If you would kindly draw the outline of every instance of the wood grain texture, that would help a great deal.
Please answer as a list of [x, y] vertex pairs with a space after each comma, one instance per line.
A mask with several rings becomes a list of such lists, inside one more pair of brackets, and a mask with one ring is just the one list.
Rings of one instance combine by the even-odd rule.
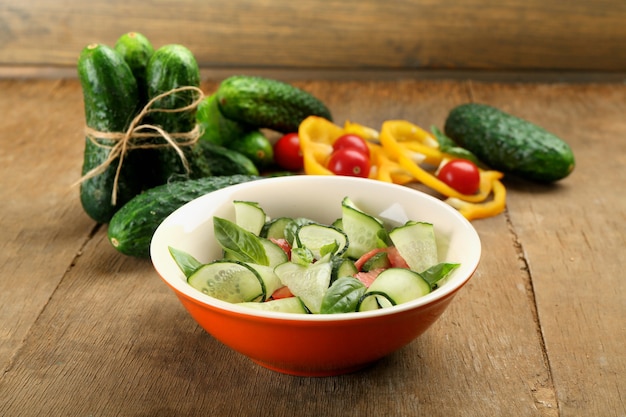
[[[425, 127], [442, 125], [449, 110], [456, 104], [472, 100], [491, 103], [541, 124], [570, 141], [579, 160], [575, 173], [557, 186], [548, 188], [508, 179], [509, 198], [506, 214], [474, 222], [483, 243], [483, 258], [475, 275], [436, 324], [421, 338], [362, 372], [331, 378], [297, 378], [266, 370], [220, 344], [200, 329], [154, 272], [149, 261], [130, 258], [117, 253], [106, 240], [106, 228], [97, 228], [81, 210], [76, 190], [68, 186], [79, 176], [82, 154], [82, 100], [78, 81], [0, 81], [0, 112], [6, 116], [0, 124], [0, 221], [4, 238], [0, 246], [0, 367], [0, 416], [76, 415], [146, 417], [187, 416], [387, 416], [500, 416], [565, 417], [586, 415], [620, 417], [626, 413], [623, 376], [626, 372], [623, 285], [621, 278], [625, 206], [619, 188], [624, 182], [624, 108], [626, 89], [625, 85], [510, 84], [451, 81], [293, 81], [326, 101], [340, 124], [345, 118], [377, 128], [385, 119], [405, 118]], [[216, 88], [216, 82], [205, 82], [202, 87], [207, 94]]]
[[129, 2], [120, 0], [87, 2], [76, 0], [51, 1], [43, 0], [1, 0], [0, 8], [0, 65], [53, 66], [73, 67], [81, 49], [90, 42], [114, 43], [118, 36], [128, 31], [142, 31], [157, 46], [169, 43], [182, 43], [190, 48], [203, 68], [374, 69], [457, 69], [509, 70], [612, 71], [626, 71], [626, 53], [623, 46], [626, 37], [626, 5], [622, 0], [571, 1], [549, 0], [509, 0], [497, 2], [488, 0], [444, 1], [393, 0], [384, 2], [373, 0], [303, 0], [296, 2], [284, 0], [198, 0]]
[[[624, 260], [620, 254], [626, 246], [626, 199], [624, 195], [626, 156], [626, 124], [623, 116], [626, 112], [626, 89], [594, 85], [576, 87], [561, 85], [514, 86], [473, 84], [472, 93], [475, 100], [489, 102], [542, 125], [568, 141], [578, 158], [577, 167], [568, 180], [553, 187], [544, 187], [528, 184], [516, 184], [508, 203], [512, 224], [522, 247], [533, 281], [539, 317], [558, 394], [561, 416], [600, 415], [621, 416], [625, 407], [626, 370], [626, 304], [624, 300], [626, 285], [623, 274]], [[611, 392], [619, 395], [604, 395]]]
[[40, 82], [1, 81], [0, 86], [0, 113], [2, 117], [0, 124], [0, 176], [4, 179], [0, 188], [0, 223], [2, 231], [0, 246], [0, 367], [4, 369], [67, 270], [94, 226], [84, 215], [77, 202], [78, 191], [70, 185], [80, 176], [80, 165], [75, 164], [82, 156], [81, 146], [69, 146], [80, 141], [81, 125], [76, 123], [82, 115], [82, 95], [74, 82], [69, 89], [62, 81]]

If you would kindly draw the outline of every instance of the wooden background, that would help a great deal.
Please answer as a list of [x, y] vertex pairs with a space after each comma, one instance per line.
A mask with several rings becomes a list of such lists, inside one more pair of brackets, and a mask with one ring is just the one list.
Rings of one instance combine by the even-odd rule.
[[141, 31], [158, 46], [168, 43], [182, 43], [192, 50], [204, 70], [228, 72], [232, 70], [284, 71], [293, 75], [295, 70], [314, 71], [317, 75], [338, 72], [390, 74], [394, 71], [408, 74], [451, 71], [504, 72], [530, 72], [536, 76], [545, 72], [557, 72], [562, 75], [600, 73], [600, 77], [621, 77], [626, 70], [626, 2], [622, 0], [358, 0], [184, 0], [176, 1], [154, 0], [139, 1], [125, 0], [0, 0], [0, 75], [7, 77], [51, 74], [73, 76], [77, 55], [86, 44], [95, 41], [113, 44], [119, 35], [128, 31]]

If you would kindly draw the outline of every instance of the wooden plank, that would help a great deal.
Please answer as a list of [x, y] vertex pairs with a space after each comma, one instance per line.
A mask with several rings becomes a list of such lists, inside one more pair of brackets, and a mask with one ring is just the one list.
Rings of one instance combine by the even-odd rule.
[[0, 268], [2, 275], [0, 282], [0, 366], [3, 370], [17, 350], [63, 276], [91, 232], [94, 225], [82, 212], [76, 190], [70, 185], [79, 178], [82, 161], [82, 97], [74, 82], [69, 86], [62, 81], [32, 82], [0, 81], [0, 112], [2, 119], [0, 126], [0, 176], [0, 225], [3, 237], [0, 241]]
[[475, 83], [472, 87], [472, 94], [476, 101], [491, 103], [541, 125], [570, 142], [577, 157], [577, 167], [570, 177], [553, 186], [543, 186], [521, 182], [510, 183], [512, 190], [508, 203], [512, 227], [525, 256], [536, 298], [538, 312], [558, 399], [561, 416], [623, 416], [626, 412], [626, 355], [626, 328], [624, 321], [626, 314], [623, 249], [626, 245], [626, 201], [624, 194], [626, 155], [626, 121], [626, 86], [617, 84], [612, 86], [594, 85], [504, 85]]
[[147, 34], [157, 46], [169, 43], [183, 43], [196, 54], [201, 66], [208, 68], [241, 67], [285, 68], [412, 69], [554, 70], [601, 71], [626, 71], [626, 55], [622, 47], [626, 34], [626, 8], [622, 0], [571, 1], [543, 0], [510, 0], [499, 2], [480, 0], [457, 1], [453, 0], [437, 1], [399, 0], [389, 3], [372, 0], [329, 1], [245, 0], [218, 1], [184, 0], [175, 2], [149, 1], [142, 2], [69, 0], [53, 2], [42, 0], [7, 0], [0, 7], [0, 65], [48, 65], [73, 66], [80, 51], [86, 44], [96, 41], [113, 44], [120, 34], [133, 30]]
[[[35, 323], [30, 327], [23, 344], [0, 379], [0, 409], [6, 415], [174, 415], [197, 416], [203, 415], [342, 416], [384, 415], [474, 416], [495, 415], [556, 416], [555, 398], [535, 317], [529, 280], [506, 215], [475, 222], [484, 245], [484, 256], [476, 275], [444, 315], [423, 337], [363, 372], [332, 378], [294, 378], [266, 370], [230, 351], [199, 329], [156, 275], [148, 261], [125, 257], [113, 251], [102, 228], [83, 246], [81, 255], [65, 274]], [[426, 127], [442, 124], [449, 108], [469, 99], [466, 82], [296, 82], [325, 101], [333, 111], [339, 124], [348, 119], [375, 127], [389, 118], [405, 118]], [[83, 144], [65, 139], [55, 144], [57, 151], [72, 155], [58, 167], [60, 178], [73, 180]], [[66, 229], [69, 218], [49, 226], [50, 233], [63, 233], [63, 241], [75, 243], [84, 240], [84, 220]], [[55, 136], [66, 137], [77, 130], [77, 114], [49, 119], [41, 129], [58, 129]], [[82, 218], [64, 188], [53, 188], [48, 198], [55, 210], [63, 209], [76, 218]], [[58, 105], [48, 94], [50, 83], [43, 83], [29, 92], [45, 110]], [[67, 82], [57, 95], [79, 98], [77, 82]], [[40, 137], [29, 136], [22, 140], [32, 149]], [[37, 263], [36, 277], [49, 270], [47, 264]], [[32, 228], [47, 223], [49, 218], [34, 217]], [[16, 211], [29, 203], [18, 199]], [[208, 92], [215, 87], [215, 83], [202, 86]], [[39, 151], [38, 162], [47, 155]], [[48, 250], [57, 250], [49, 241]]]

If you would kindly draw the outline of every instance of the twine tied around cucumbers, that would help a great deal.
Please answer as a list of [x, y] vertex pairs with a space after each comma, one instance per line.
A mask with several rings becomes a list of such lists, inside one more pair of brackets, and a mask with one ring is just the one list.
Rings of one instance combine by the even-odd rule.
[[[118, 158], [117, 167], [112, 190], [111, 201], [112, 206], [116, 204], [119, 177], [125, 156], [130, 150], [139, 149], [150, 149], [168, 147], [172, 147], [178, 155], [186, 172], [190, 172], [189, 164], [181, 148], [194, 145], [199, 139], [202, 134], [200, 127], [197, 123], [191, 131], [170, 133], [156, 125], [141, 123], [144, 117], [151, 113], [159, 112], [168, 113], [180, 113], [196, 109], [205, 97], [201, 89], [194, 86], [183, 86], [164, 92], [152, 98], [134, 118], [124, 132], [104, 132], [85, 126], [86, 137], [97, 146], [110, 149], [108, 157], [101, 164], [87, 172], [77, 181], [76, 185], [101, 174]], [[197, 98], [187, 105], [171, 109], [152, 108], [155, 102], [166, 97], [184, 91], [197, 92]], [[100, 143], [97, 139], [104, 139], [116, 141], [111, 146]], [[148, 139], [163, 138], [166, 143], [149, 143]]]

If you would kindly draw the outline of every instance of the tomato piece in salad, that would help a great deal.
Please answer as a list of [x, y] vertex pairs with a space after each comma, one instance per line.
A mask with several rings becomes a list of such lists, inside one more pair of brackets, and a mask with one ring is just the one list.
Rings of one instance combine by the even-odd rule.
[[271, 296], [271, 299], [277, 300], [278, 299], [289, 298], [294, 296], [291, 292], [289, 288], [286, 286], [284, 286], [274, 291]]

